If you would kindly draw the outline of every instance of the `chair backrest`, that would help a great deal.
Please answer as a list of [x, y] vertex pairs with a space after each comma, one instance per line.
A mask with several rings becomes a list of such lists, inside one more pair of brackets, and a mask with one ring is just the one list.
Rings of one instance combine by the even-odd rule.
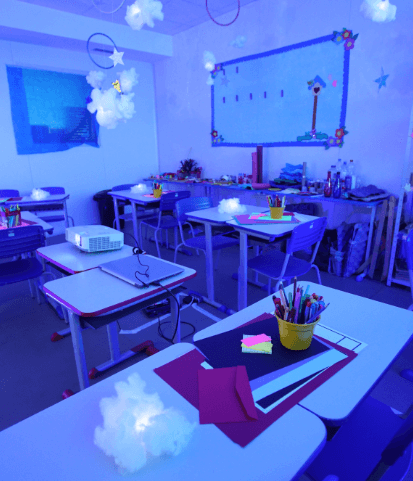
[[191, 193], [190, 191], [178, 191], [176, 192], [166, 193], [161, 196], [159, 210], [160, 212], [165, 211], [173, 211], [177, 202], [190, 197]]
[[23, 253], [32, 252], [41, 247], [45, 247], [45, 240], [43, 228], [38, 225], [31, 225], [33, 226], [28, 226], [5, 229], [0, 229], [0, 258], [9, 258]]
[[208, 197], [190, 197], [190, 198], [178, 201], [176, 204], [176, 208], [177, 218], [180, 224], [185, 223], [187, 219], [186, 213], [193, 211], [207, 209], [212, 207], [212, 200]]
[[0, 196], [1, 198], [6, 197], [19, 197], [20, 195], [18, 190], [8, 189], [2, 189], [4, 190], [0, 190]]
[[322, 240], [327, 224], [327, 218], [323, 217], [314, 220], [314, 221], [302, 223], [295, 227], [288, 242], [286, 251], [288, 255], [296, 251], [303, 250], [314, 245]]
[[43, 190], [50, 193], [52, 195], [58, 195], [65, 194], [65, 189], [62, 187], [41, 187], [41, 190]]
[[128, 190], [132, 188], [136, 183], [134, 184], [125, 184], [114, 186], [112, 189], [112, 191], [117, 191]]

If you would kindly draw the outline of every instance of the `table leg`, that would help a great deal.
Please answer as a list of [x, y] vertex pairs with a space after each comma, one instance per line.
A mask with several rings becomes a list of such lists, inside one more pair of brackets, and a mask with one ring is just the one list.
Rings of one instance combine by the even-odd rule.
[[238, 311], [239, 311], [247, 307], [247, 272], [248, 250], [248, 245], [247, 247], [248, 239], [248, 235], [244, 232], [240, 232], [240, 264], [238, 276], [239, 290], [238, 307]]
[[[377, 207], [373, 205], [370, 220], [368, 239], [366, 251], [365, 260], [369, 259], [370, 255], [374, 227], [374, 223], [376, 215], [376, 211]], [[363, 272], [358, 276], [357, 275], [357, 280], [360, 281], [367, 275], [369, 269], [369, 265], [367, 265], [367, 266]]]
[[115, 218], [115, 222], [116, 228], [119, 232], [120, 230], [120, 222], [119, 217], [118, 202], [117, 198], [113, 197], [114, 208]]
[[[134, 236], [136, 240], [137, 243], [138, 241], [138, 227], [137, 214], [136, 203], [132, 201], [131, 200], [132, 210], [132, 218], [133, 224]], [[139, 239], [140, 244], [142, 247], [142, 239]]]
[[64, 208], [65, 225], [66, 229], [67, 228], [69, 227], [68, 216], [67, 207], [66, 198], [63, 202]]
[[68, 311], [70, 328], [74, 352], [75, 359], [79, 382], [80, 390], [82, 390], [89, 387], [88, 373], [87, 370], [84, 349], [82, 335], [82, 330], [79, 321], [79, 317], [75, 314], [69, 309]]
[[212, 238], [212, 229], [211, 224], [206, 222], [205, 225], [206, 250], [206, 265], [207, 287], [207, 293], [210, 300], [214, 302], [214, 278], [213, 261]]
[[117, 324], [116, 322], [112, 322], [106, 326], [107, 328], [107, 332], [110, 350], [111, 358], [115, 365], [117, 360], [118, 361], [120, 357], [120, 352], [118, 334], [117, 328]]

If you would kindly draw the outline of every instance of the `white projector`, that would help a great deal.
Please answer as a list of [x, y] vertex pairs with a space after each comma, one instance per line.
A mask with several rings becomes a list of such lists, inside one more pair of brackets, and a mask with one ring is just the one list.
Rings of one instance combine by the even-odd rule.
[[65, 240], [77, 246], [77, 247], [83, 251], [88, 252], [99, 252], [120, 249], [124, 246], [124, 236], [123, 232], [118, 231], [109, 227], [100, 225], [87, 225], [85, 226], [78, 226], [66, 228], [65, 235]]

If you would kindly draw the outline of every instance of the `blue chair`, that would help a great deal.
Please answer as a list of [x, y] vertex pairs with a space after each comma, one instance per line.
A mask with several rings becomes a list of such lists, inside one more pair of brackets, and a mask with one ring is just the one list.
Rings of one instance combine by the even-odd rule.
[[[276, 292], [279, 288], [279, 284], [283, 281], [289, 282], [295, 277], [301, 276], [309, 272], [312, 267], [316, 270], [319, 284], [321, 285], [320, 273], [318, 267], [313, 263], [326, 228], [327, 219], [323, 217], [310, 222], [303, 223], [294, 228], [287, 242], [286, 254], [276, 250], [265, 251], [258, 256], [253, 258], [248, 261], [248, 267], [259, 273], [268, 277], [268, 294], [271, 294], [271, 279], [277, 279]], [[307, 249], [314, 245], [311, 260], [307, 261], [293, 256], [292, 253]]]
[[[32, 254], [39, 248], [45, 246], [45, 240], [43, 228], [37, 225], [5, 229], [0, 230], [0, 258], [5, 259], [19, 256], [18, 260], [0, 263], [0, 286], [28, 280], [32, 297], [33, 297], [32, 286], [32, 281], [44, 274], [48, 274], [55, 278], [53, 274], [48, 272], [44, 272], [42, 264]], [[40, 304], [40, 299], [38, 287], [35, 283], [38, 304]]]
[[[62, 214], [56, 214], [58, 215], [54, 215], [43, 217], [39, 216], [39, 218], [46, 222], [51, 223], [65, 221], [65, 216]], [[50, 195], [60, 195], [65, 194], [65, 189], [62, 187], [41, 187], [41, 190], [43, 190], [50, 193]], [[44, 209], [47, 210], [61, 210], [59, 205], [58, 209], [53, 208], [53, 206], [50, 206], [49, 209]], [[73, 227], [74, 225], [74, 221], [72, 217], [68, 215], [68, 217], [72, 222]]]
[[[116, 191], [129, 190], [134, 186], [137, 184], [123, 184], [121, 185], [113, 186], [112, 191]], [[123, 214], [119, 214], [119, 219], [128, 220], [132, 220], [132, 212], [128, 212]], [[118, 207], [124, 207], [131, 204], [130, 203], [130, 202], [126, 200], [122, 200], [118, 199], [117, 202]], [[139, 219], [145, 218], [153, 216], [153, 212], [149, 215], [139, 217]], [[113, 228], [116, 228], [116, 217], [113, 222]]]
[[2, 189], [4, 190], [0, 190], [0, 198], [11, 197], [19, 197], [20, 195], [18, 190], [8, 189]]
[[[182, 243], [175, 246], [174, 264], [176, 262], [178, 250], [181, 246], [185, 246], [197, 250], [195, 251], [202, 250], [206, 256], [206, 239], [204, 235], [194, 236], [193, 226], [188, 222], [187, 213], [193, 211], [207, 209], [213, 207], [211, 198], [207, 197], [192, 197], [192, 198], [181, 200], [176, 203], [176, 209]], [[230, 232], [225, 232], [212, 237], [212, 250], [218, 250], [218, 255], [223, 248], [231, 247], [235, 245], [239, 245], [239, 239], [226, 236], [236, 231], [232, 231]], [[192, 235], [193, 236], [185, 240], [183, 229], [183, 225], [189, 225]], [[218, 263], [216, 265], [217, 268]]]
[[158, 238], [157, 237], [158, 232], [166, 231], [167, 247], [168, 245], [168, 230], [173, 228], [175, 235], [175, 242], [177, 243], [178, 238], [177, 234], [178, 224], [177, 218], [172, 215], [164, 215], [162, 213], [174, 211], [178, 201], [189, 198], [191, 194], [190, 191], [178, 191], [165, 194], [161, 196], [158, 216], [143, 220], [140, 224], [140, 240], [142, 244], [142, 225], [155, 229], [155, 240], [157, 248], [158, 257], [161, 258]]
[[391, 408], [369, 396], [356, 409], [324, 448], [305, 473], [315, 481], [326, 481], [325, 477], [329, 475], [332, 481], [389, 481], [402, 481], [409, 470], [412, 460], [413, 422], [413, 411], [404, 419], [394, 414]]

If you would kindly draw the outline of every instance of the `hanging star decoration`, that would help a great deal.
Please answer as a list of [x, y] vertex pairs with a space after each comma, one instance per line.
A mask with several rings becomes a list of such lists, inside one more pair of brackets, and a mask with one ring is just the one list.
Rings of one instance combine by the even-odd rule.
[[382, 86], [386, 86], [386, 81], [389, 76], [388, 74], [386, 75], [384, 75], [384, 71], [382, 67], [381, 70], [381, 76], [377, 79], [374, 81], [379, 84], [378, 86], [378, 90], [380, 90]]
[[121, 90], [119, 80], [114, 81], [116, 82], [112, 82], [113, 87], [120, 93], [122, 93]]
[[229, 86], [228, 85], [229, 81], [227, 77], [225, 76], [223, 76], [221, 80], [221, 85]]
[[113, 60], [114, 64], [115, 67], [118, 63], [124, 65], [122, 58], [124, 54], [124, 52], [118, 52], [116, 48], [114, 48], [114, 52], [113, 53], [109, 58]]

